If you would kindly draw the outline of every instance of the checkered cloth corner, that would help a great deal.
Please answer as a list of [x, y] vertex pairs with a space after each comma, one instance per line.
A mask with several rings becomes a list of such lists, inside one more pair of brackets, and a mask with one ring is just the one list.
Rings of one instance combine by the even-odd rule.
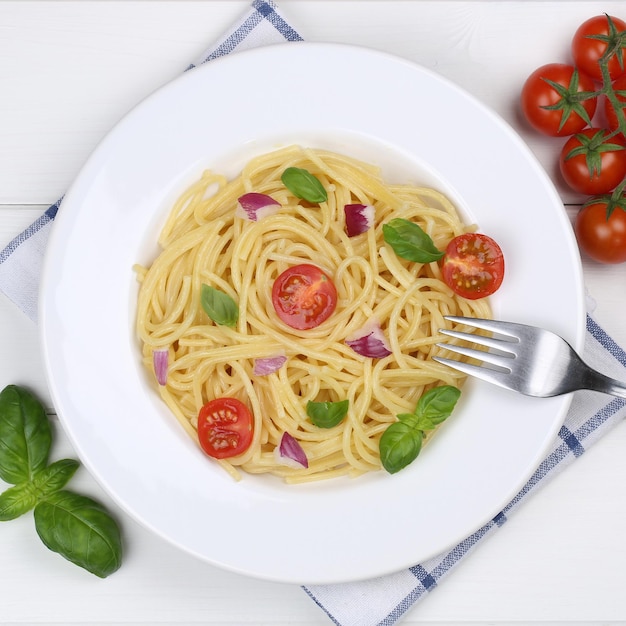
[[[373, 580], [336, 585], [317, 585], [303, 588], [337, 626], [390, 626], [396, 623], [423, 598], [438, 587], [448, 574], [483, 541], [501, 527], [527, 498], [583, 454], [596, 441], [626, 416], [626, 400], [588, 391], [580, 391], [575, 393], [564, 423], [545, 457], [521, 491], [491, 520], [450, 550], [401, 572]], [[618, 379], [626, 380], [626, 352], [588, 315], [584, 354], [587, 363], [606, 374]]]
[[[13, 239], [0, 253], [0, 290], [22, 310], [28, 318], [36, 322], [38, 315], [38, 293], [46, 246], [53, 223], [62, 202], [62, 197], [27, 228]], [[188, 66], [187, 70], [192, 69], [196, 66], [228, 54], [259, 46], [294, 41], [301, 41], [302, 37], [285, 21], [273, 0], [254, 0], [242, 18], [217, 42], [208, 49], [193, 63]]]
[[[583, 391], [576, 393], [565, 421], [547, 456], [521, 491], [499, 514], [452, 549], [423, 563], [394, 574], [366, 581], [340, 584], [307, 586], [302, 588], [337, 626], [392, 626], [423, 598], [438, 587], [449, 573], [485, 539], [502, 526], [523, 501], [580, 455], [626, 415], [626, 401]], [[30, 318], [36, 322], [39, 280], [48, 236], [58, 210], [62, 210], [60, 199], [26, 229], [12, 240], [0, 254], [0, 290]], [[245, 14], [220, 40], [204, 52], [198, 60], [188, 66], [187, 70], [224, 55], [258, 46], [303, 40], [297, 31], [285, 20], [273, 0], [254, 0]], [[590, 365], [613, 377], [626, 379], [626, 354], [589, 315], [584, 356]]]

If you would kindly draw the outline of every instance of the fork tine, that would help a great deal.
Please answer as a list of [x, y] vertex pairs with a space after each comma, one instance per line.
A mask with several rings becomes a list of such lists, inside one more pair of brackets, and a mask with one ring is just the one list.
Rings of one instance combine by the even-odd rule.
[[451, 352], [479, 360], [483, 362], [491, 364], [506, 370], [506, 373], [510, 373], [510, 366], [511, 360], [516, 356], [511, 354], [510, 356], [469, 348], [468, 347], [442, 343], [437, 343], [436, 345]]
[[512, 324], [489, 319], [471, 318], [456, 316], [444, 316], [444, 319], [457, 323], [496, 333], [516, 340], [518, 339], [511, 331]]
[[439, 333], [451, 337], [463, 340], [472, 343], [504, 352], [514, 355], [514, 351], [507, 349], [507, 344], [515, 344], [519, 342], [508, 339], [496, 339], [475, 334], [476, 333], [467, 333], [455, 330], [439, 329]]
[[478, 378], [507, 389], [511, 387], [505, 383], [510, 374], [496, 370], [442, 357], [433, 356], [432, 359], [468, 375]]

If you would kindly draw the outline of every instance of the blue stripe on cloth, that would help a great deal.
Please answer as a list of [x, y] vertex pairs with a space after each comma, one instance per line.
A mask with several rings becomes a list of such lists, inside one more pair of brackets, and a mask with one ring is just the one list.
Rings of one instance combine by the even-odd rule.
[[255, 0], [253, 3], [253, 7], [266, 18], [287, 41], [302, 41], [302, 37], [276, 12], [274, 2], [270, 0]]
[[[503, 525], [508, 519], [507, 515], [534, 489], [565, 460], [572, 461], [580, 456], [585, 450], [582, 444], [584, 440], [624, 407], [625, 400], [615, 398], [600, 409], [573, 433], [565, 425], [558, 434], [563, 444], [557, 446], [543, 461], [523, 488], [509, 504], [488, 523], [444, 555], [430, 570], [429, 563], [408, 568], [420, 582], [404, 597], [378, 626], [392, 626], [428, 591], [432, 591], [451, 569], [466, 556], [486, 536]], [[604, 334], [603, 330], [597, 326], [598, 333]]]
[[[620, 410], [624, 407], [624, 400], [615, 398], [600, 409], [575, 431], [570, 435], [579, 443], [572, 449], [571, 442], [565, 442], [554, 449], [542, 462], [524, 487], [517, 495], [503, 510], [505, 514], [509, 512], [549, 474], [553, 472], [557, 467], [566, 460], [572, 461], [580, 456], [584, 450], [582, 443], [586, 438], [604, 424]], [[559, 434], [562, 438], [563, 428]]]
[[570, 449], [576, 457], [581, 456], [585, 450], [581, 443], [574, 433], [571, 432], [566, 426], [562, 426], [558, 434], [558, 435], [565, 443]]
[[490, 521], [458, 544], [443, 557], [430, 571], [435, 580], [440, 581], [452, 568], [458, 562], [467, 554], [471, 551], [473, 547], [491, 531], [497, 527], [493, 521]]
[[581, 441], [583, 441], [602, 426], [620, 410], [624, 407], [626, 400], [618, 398], [615, 398], [605, 405], [581, 425], [575, 433], [576, 437]]
[[[279, 33], [288, 41], [302, 41], [302, 37], [276, 12], [276, 6], [273, 0], [255, 0], [252, 4], [254, 11], [251, 15], [246, 18], [239, 27], [205, 58], [200, 63], [204, 63], [223, 56], [233, 52], [264, 19], [274, 26]], [[197, 64], [190, 64], [186, 70], [194, 68]]]
[[445, 555], [429, 572], [425, 565], [414, 566], [408, 569], [418, 578], [419, 584], [399, 602], [377, 626], [390, 626], [394, 624], [427, 592], [434, 590], [441, 579], [459, 562], [492, 530], [497, 527], [495, 522], [491, 521], [461, 542]]
[[[302, 37], [287, 23], [277, 11], [277, 6], [273, 0], [254, 0], [251, 5], [253, 11], [233, 32], [227, 39], [202, 61], [203, 63], [210, 60], [230, 53], [249, 36], [252, 32], [263, 20], [267, 20], [286, 41], [302, 41]], [[27, 228], [13, 239], [0, 253], [0, 264], [7, 260], [16, 249], [34, 235], [46, 224], [55, 219], [61, 199], [50, 207], [36, 220]], [[195, 67], [193, 63], [188, 69]]]
[[508, 519], [504, 512], [500, 512], [494, 517], [492, 521], [499, 527], [503, 526], [504, 524], [507, 520]]
[[587, 330], [594, 338], [601, 345], [622, 365], [626, 367], [626, 353], [588, 314], [587, 316]]
[[233, 32], [227, 39], [201, 62], [204, 63], [214, 59], [231, 53], [254, 29], [263, 20], [263, 15], [257, 11], [249, 16], [236, 31]]
[[410, 570], [418, 579], [421, 583], [425, 590], [429, 591], [432, 588], [436, 586], [437, 582], [433, 576], [421, 565], [417, 565], [410, 568]]
[[507, 514], [527, 495], [551, 472], [565, 459], [572, 453], [571, 448], [564, 443], [555, 448], [540, 464], [523, 488], [503, 510], [503, 513]]
[[[445, 577], [453, 568], [459, 562], [486, 536], [492, 531], [501, 527], [507, 520], [507, 514], [531, 491], [567, 456], [572, 453], [571, 448], [564, 443], [555, 450], [544, 460], [524, 487], [508, 505], [489, 522], [456, 546], [443, 557], [430, 571], [424, 565], [419, 565], [409, 568], [416, 577], [420, 583], [410, 593], [405, 596], [378, 626], [390, 626], [396, 623], [405, 612], [409, 610], [426, 592], [436, 588], [436, 584]], [[425, 584], [426, 576], [433, 580], [435, 584]]]
[[336, 626], [341, 626], [341, 624], [324, 605], [324, 604], [320, 602], [317, 598], [304, 584], [301, 588], [318, 607], [323, 611]]
[[0, 253], [0, 264], [7, 260], [15, 250], [29, 239], [35, 234], [44, 226], [55, 218], [62, 199], [62, 198], [47, 209], [43, 214], [28, 227], [7, 244], [7, 245]]

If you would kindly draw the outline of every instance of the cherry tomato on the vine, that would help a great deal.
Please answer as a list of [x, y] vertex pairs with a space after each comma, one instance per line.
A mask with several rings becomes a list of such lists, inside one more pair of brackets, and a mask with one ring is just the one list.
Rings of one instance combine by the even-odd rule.
[[318, 326], [327, 319], [335, 310], [337, 303], [337, 292], [333, 280], [317, 266], [310, 264], [300, 264], [289, 268], [279, 275], [273, 284], [272, 293], [272, 303], [279, 318], [290, 327], [301, 330], [307, 330]]
[[595, 88], [593, 80], [587, 76], [578, 72], [573, 66], [560, 63], [550, 63], [535, 70], [525, 81], [521, 94], [521, 108], [526, 119], [535, 130], [551, 136], [567, 136], [575, 133], [590, 125], [597, 106], [597, 97], [580, 98], [581, 92], [593, 93]]
[[[617, 129], [619, 125], [617, 115], [609, 99], [605, 97], [604, 102], [604, 111], [608, 128], [612, 130]], [[619, 92], [623, 92], [626, 94], [626, 73], [616, 79], [612, 84], [613, 90], [618, 100], [624, 103], [626, 107], [626, 95], [621, 95]]]
[[199, 442], [203, 450], [211, 457], [221, 459], [237, 456], [246, 451], [251, 444], [253, 431], [253, 419], [250, 411], [246, 405], [236, 398], [228, 397], [222, 397], [207, 402], [201, 409], [198, 416], [198, 424], [197, 429]]
[[501, 248], [492, 238], [480, 233], [466, 233], [453, 238], [447, 246], [442, 262], [442, 273], [444, 281], [455, 293], [467, 299], [479, 299], [493, 294], [501, 285], [504, 275], [504, 258]]
[[616, 207], [607, 218], [607, 200], [598, 199], [598, 201], [584, 206], [577, 215], [575, 222], [575, 233], [580, 249], [593, 259], [601, 263], [614, 264], [626, 262], [626, 210]]
[[608, 69], [611, 81], [626, 72], [626, 39], [619, 34], [626, 29], [626, 22], [618, 18], [611, 16], [611, 23], [606, 15], [598, 15], [587, 20], [579, 26], [573, 37], [571, 46], [574, 63], [581, 71], [597, 81], [603, 80], [599, 60], [609, 47], [615, 47], [616, 52], [608, 62]]
[[581, 131], [568, 139], [561, 150], [560, 159], [560, 170], [566, 182], [574, 191], [587, 195], [597, 195], [611, 192], [626, 176], [626, 145], [623, 137], [617, 135], [605, 141], [606, 130], [595, 128], [589, 128]]

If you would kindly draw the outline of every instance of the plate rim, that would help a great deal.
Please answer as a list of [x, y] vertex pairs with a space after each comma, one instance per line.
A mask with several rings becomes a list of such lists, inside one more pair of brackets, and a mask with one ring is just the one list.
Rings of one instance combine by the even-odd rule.
[[[392, 64], [398, 63], [431, 75], [436, 81], [448, 84], [454, 91], [463, 93], [477, 106], [487, 110], [496, 123], [504, 124], [525, 148], [527, 159], [534, 159], [535, 166], [543, 170], [519, 135], [496, 113], [487, 107], [472, 95], [447, 79], [409, 60], [387, 53], [349, 44], [340, 44], [309, 42], [291, 42], [287, 44], [276, 44], [237, 53], [239, 58], [252, 58], [270, 55], [270, 49], [283, 49], [287, 46], [297, 46], [302, 49], [319, 50], [349, 51], [358, 55], [383, 58]], [[48, 275], [52, 272], [53, 259], [54, 253], [61, 244], [60, 239], [61, 227], [57, 228], [58, 224], [65, 224], [68, 219], [62, 209], [58, 214], [51, 233], [42, 271], [39, 303], [40, 335], [46, 378], [55, 407], [65, 407], [65, 402], [60, 396], [52, 364], [50, 338], [46, 332], [49, 321], [49, 300], [52, 296]], [[282, 582], [295, 582], [290, 578], [284, 578], [276, 574], [265, 576], [260, 572], [250, 572], [240, 567], [218, 562], [189, 550], [140, 517], [111, 491], [89, 459], [81, 454], [82, 447], [75, 437], [75, 433], [66, 420], [65, 414], [59, 409], [59, 418], [74, 447], [91, 474], [113, 500], [128, 514], [144, 526], [174, 545], [204, 560], [239, 573]], [[99, 151], [106, 148], [107, 139], [120, 128], [120, 124], [141, 109], [144, 103], [151, 101], [183, 80], [189, 80], [184, 74], [156, 90], [134, 107], [110, 130], [96, 147], [85, 164], [80, 170], [65, 197], [70, 204], [74, 201], [79, 185]], [[580, 302], [578, 333], [573, 342], [577, 349], [581, 349], [584, 343], [585, 329], [584, 293], [582, 277], [582, 266], [578, 255], [577, 276], [578, 298]], [[296, 581], [305, 584], [321, 584], [363, 579], [359, 576], [346, 578], [345, 573], [338, 579], [331, 575], [326, 578], [315, 577]], [[571, 396], [561, 399], [558, 403], [561, 416], [554, 421], [554, 435], [571, 402]], [[230, 55], [191, 70], [212, 73], [217, 63], [229, 63]], [[536, 467], [547, 449], [550, 442], [549, 437], [542, 450], [535, 455]], [[401, 565], [380, 572], [376, 575], [384, 575], [405, 567]], [[443, 549], [448, 549], [464, 537], [456, 537]], [[484, 520], [488, 521], [497, 511], [485, 512]], [[510, 490], [513, 496], [516, 489], [523, 486], [523, 482]], [[371, 577], [373, 572], [369, 571], [364, 577]], [[557, 191], [553, 189], [554, 195], [558, 198]], [[527, 478], [533, 473], [529, 469]], [[544, 172], [546, 180], [550, 180]]]

